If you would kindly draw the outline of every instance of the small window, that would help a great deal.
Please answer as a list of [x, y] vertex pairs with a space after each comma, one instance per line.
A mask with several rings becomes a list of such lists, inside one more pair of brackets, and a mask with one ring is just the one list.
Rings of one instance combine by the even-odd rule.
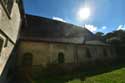
[[1, 0], [5, 3], [3, 4], [7, 10], [7, 11], [10, 15], [11, 12], [14, 0]]
[[59, 52], [58, 57], [58, 63], [60, 64], [64, 63], [64, 54], [61, 52]]
[[32, 54], [30, 53], [25, 53], [23, 56], [23, 65], [26, 66], [24, 65], [28, 66], [32, 65]]
[[0, 37], [0, 54], [2, 49], [3, 48], [3, 44], [4, 40]]
[[106, 49], [103, 49], [103, 54], [104, 56], [108, 56]]
[[4, 47], [7, 47], [8, 43], [8, 37], [5, 42]]
[[87, 58], [91, 58], [92, 57], [89, 49], [87, 47], [86, 52], [86, 56]]

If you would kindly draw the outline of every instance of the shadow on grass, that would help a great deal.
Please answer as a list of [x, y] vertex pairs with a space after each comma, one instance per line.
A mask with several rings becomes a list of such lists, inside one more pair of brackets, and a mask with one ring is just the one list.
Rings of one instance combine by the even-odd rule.
[[[114, 70], [119, 69], [125, 67], [125, 62], [115, 61], [117, 62], [115, 62], [111, 64], [107, 64], [99, 65], [101, 64], [94, 66], [90, 66], [92, 67], [85, 68], [81, 66], [78, 68], [74, 70], [69, 72], [70, 71], [66, 72], [65, 70], [62, 70], [58, 68], [57, 67], [57, 71], [55, 68], [54, 72], [44, 73], [46, 74], [40, 76], [36, 79], [35, 80], [34, 82], [37, 83], [69, 83], [67, 82], [75, 79], [81, 79], [79, 80], [83, 81], [88, 77], [104, 73], [113, 71]], [[48, 70], [46, 71], [48, 72]]]

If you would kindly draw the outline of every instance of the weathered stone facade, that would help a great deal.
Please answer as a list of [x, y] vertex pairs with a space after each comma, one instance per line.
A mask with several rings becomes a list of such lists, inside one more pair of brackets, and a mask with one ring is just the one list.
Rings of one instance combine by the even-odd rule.
[[[26, 55], [24, 54], [31, 54], [32, 59], [26, 59], [29, 60], [32, 62], [32, 68], [37, 67], [41, 67], [41, 69], [44, 67], [48, 66], [49, 63], [49, 65], [52, 64], [60, 64], [59, 61], [59, 53], [63, 53], [64, 57], [64, 62], [61, 64], [91, 64], [89, 65], [93, 64], [97, 64], [99, 62], [106, 63], [111, 62], [114, 58], [115, 60], [115, 55], [113, 50], [114, 50], [113, 48], [109, 46], [99, 45], [81, 45], [73, 44], [57, 43], [40, 42], [30, 41], [21, 41], [18, 48], [18, 56], [17, 63], [18, 67], [20, 66], [21, 68], [24, 64], [23, 63], [24, 60], [23, 60]], [[87, 50], [88, 52], [89, 50], [90, 55], [88, 56]]]
[[[56, 43], [39, 42], [26, 41], [22, 41], [19, 45], [18, 52], [19, 53], [18, 56], [18, 65], [20, 65], [21, 66], [23, 62], [22, 63], [23, 55], [24, 57], [26, 53], [31, 53], [33, 58], [32, 61], [32, 65], [41, 65], [46, 66], [48, 64], [56, 64], [60, 63], [58, 61], [58, 55], [61, 51], [64, 54], [65, 58], [64, 63], [86, 63], [88, 61], [93, 61], [93, 63], [96, 59], [100, 59], [100, 61], [102, 61], [108, 59], [112, 59], [116, 56], [115, 55], [111, 53], [113, 53], [113, 48], [109, 47], [111, 46], [94, 45], [78, 45], [72, 44]], [[90, 51], [91, 56], [89, 57], [87, 57], [86, 49], [88, 48]], [[104, 55], [104, 50], [105, 50], [107, 55]]]
[[24, 65], [29, 68], [32, 72], [32, 75], [37, 74], [36, 72], [40, 73], [40, 71], [44, 68], [48, 67], [48, 65], [52, 65], [54, 64], [63, 66], [63, 68], [67, 70], [68, 67], [80, 65], [82, 64], [82, 66], [98, 64], [98, 63], [103, 64], [108, 64], [112, 62], [115, 58], [116, 55], [115, 52], [114, 48], [109, 45], [104, 43], [96, 38], [96, 36], [86, 29], [77, 26], [48, 19], [39, 17], [31, 16], [29, 15], [27, 19], [27, 21], [28, 27], [23, 27], [19, 42], [17, 49], [17, 65], [16, 63], [17, 68], [21, 69], [23, 68], [25, 69]]
[[[21, 25], [21, 12], [19, 6], [19, 5], [16, 0], [9, 0], [7, 1], [11, 1], [11, 5], [10, 3], [6, 4], [5, 1], [6, 0], [0, 0], [0, 38], [2, 41], [0, 42], [1, 44], [0, 50], [1, 48], [0, 57], [0, 83], [7, 83], [4, 81], [8, 81], [6, 80], [8, 72], [8, 68], [5, 69], [6, 66], [9, 58], [16, 43], [19, 31], [19, 29]], [[8, 8], [7, 6], [9, 5], [12, 6]], [[4, 70], [4, 74], [3, 72]], [[9, 12], [10, 11], [12, 12]]]

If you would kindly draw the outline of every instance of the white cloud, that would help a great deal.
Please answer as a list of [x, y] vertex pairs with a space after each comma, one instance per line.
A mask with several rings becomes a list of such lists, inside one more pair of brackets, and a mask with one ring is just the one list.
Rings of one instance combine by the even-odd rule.
[[125, 30], [125, 24], [123, 25], [119, 25], [117, 29], [115, 30]]
[[59, 17], [54, 17], [56, 16], [52, 17], [53, 20], [62, 21], [63, 22], [67, 22], [65, 20]]
[[86, 28], [90, 31], [94, 33], [99, 32], [97, 31], [102, 32], [104, 32], [102, 31], [108, 28], [106, 26], [102, 26], [100, 29], [96, 26], [92, 25], [85, 25], [85, 29]]
[[108, 28], [106, 26], [102, 26], [101, 30], [104, 30]]
[[85, 29], [86, 28], [92, 32], [95, 33], [97, 31], [97, 27], [93, 25], [85, 25]]

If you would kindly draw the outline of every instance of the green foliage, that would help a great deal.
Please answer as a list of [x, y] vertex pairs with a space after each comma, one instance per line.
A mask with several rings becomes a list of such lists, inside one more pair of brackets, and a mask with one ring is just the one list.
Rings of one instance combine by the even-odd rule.
[[105, 40], [109, 43], [114, 44], [112, 45], [117, 45], [125, 43], [125, 31], [121, 30], [119, 30], [117, 31], [112, 32], [105, 34], [107, 35], [104, 35]]
[[116, 70], [109, 73], [106, 73], [99, 75], [87, 78], [84, 82], [85, 83], [125, 83], [125, 79], [123, 78], [125, 78], [125, 74], [124, 74], [125, 72], [125, 68], [121, 68], [121, 69]]
[[119, 30], [111, 32], [110, 32], [104, 35], [104, 33], [100, 32], [98, 32], [95, 34], [99, 39], [111, 44], [114, 45], [124, 44], [125, 42], [125, 31], [123, 30]]
[[78, 71], [73, 72], [69, 74], [61, 75], [62, 74], [56, 75], [52, 75], [54, 74], [47, 76], [45, 76], [41, 77], [40, 75], [40, 78], [35, 80], [35, 81], [32, 82], [35, 83], [125, 83], [125, 66], [124, 64], [125, 62], [120, 63], [116, 62], [114, 62], [114, 64], [103, 66], [105, 65], [102, 65], [98, 67], [94, 67], [87, 69], [84, 68], [78, 69]]
[[[47, 79], [43, 81], [43, 83], [125, 83], [125, 68], [121, 68], [121, 69], [114, 70], [114, 71], [102, 74], [97, 75], [90, 77], [83, 78], [85, 77], [81, 78], [71, 79], [69, 80], [67, 79], [67, 81], [63, 80], [66, 78], [68, 78], [68, 77], [68, 76], [63, 77], [59, 78], [61, 77], [51, 78]], [[38, 80], [38, 81], [35, 82], [34, 80], [34, 83], [42, 83], [42, 81]]]
[[97, 32], [96, 35], [97, 36], [101, 37], [102, 36], [105, 34], [102, 32]]
[[104, 41], [104, 33], [100, 32], [98, 32], [95, 34], [97, 38], [103, 41]]

